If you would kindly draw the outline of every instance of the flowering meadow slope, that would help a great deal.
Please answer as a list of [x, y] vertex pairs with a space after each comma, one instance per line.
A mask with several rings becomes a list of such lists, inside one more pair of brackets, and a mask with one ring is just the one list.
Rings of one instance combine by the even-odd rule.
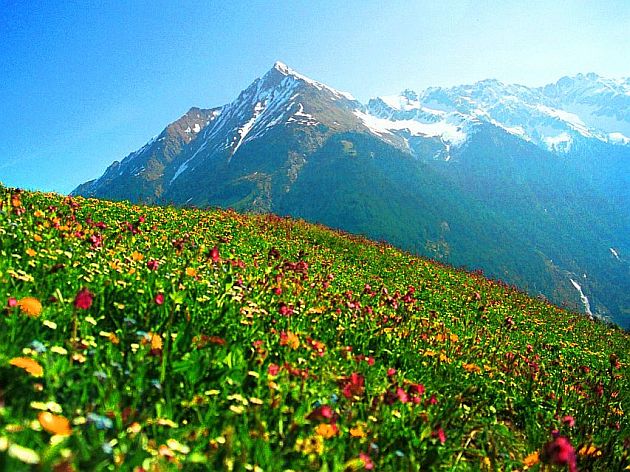
[[392, 470], [624, 470], [630, 465], [629, 386], [630, 336], [619, 329], [561, 310], [500, 283], [409, 255], [394, 248], [305, 223], [266, 215], [242, 215], [228, 211], [146, 207], [0, 188], [0, 470], [232, 470], [279, 471]]

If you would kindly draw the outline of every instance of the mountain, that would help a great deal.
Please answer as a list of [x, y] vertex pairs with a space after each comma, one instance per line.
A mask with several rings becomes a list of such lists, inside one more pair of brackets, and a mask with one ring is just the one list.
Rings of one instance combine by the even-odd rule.
[[487, 274], [588, 314], [610, 317], [623, 326], [630, 326], [630, 152], [628, 102], [630, 91], [628, 80], [608, 80], [592, 74], [560, 79], [557, 83], [536, 89], [489, 80], [453, 88], [430, 88], [420, 93], [408, 89], [399, 95], [376, 98], [363, 105], [348, 94], [308, 78], [278, 62], [265, 75], [256, 80], [230, 104], [208, 110], [192, 109], [140, 150], [111, 165], [102, 177], [76, 188], [74, 195], [157, 204], [231, 207], [238, 210], [286, 214], [387, 241], [414, 252], [460, 266], [483, 270]]

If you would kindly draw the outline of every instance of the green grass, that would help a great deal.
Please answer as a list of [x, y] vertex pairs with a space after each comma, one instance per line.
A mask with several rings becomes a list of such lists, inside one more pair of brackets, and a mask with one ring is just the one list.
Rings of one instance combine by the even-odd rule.
[[[0, 446], [0, 470], [205, 470], [324, 471], [347, 470], [545, 470], [543, 450], [555, 430], [574, 445], [580, 470], [621, 471], [629, 465], [628, 333], [534, 299], [504, 284], [409, 255], [397, 249], [294, 220], [265, 215], [241, 215], [231, 211], [158, 208], [17, 191], [0, 187]], [[42, 309], [29, 305], [27, 296], [41, 301]]]

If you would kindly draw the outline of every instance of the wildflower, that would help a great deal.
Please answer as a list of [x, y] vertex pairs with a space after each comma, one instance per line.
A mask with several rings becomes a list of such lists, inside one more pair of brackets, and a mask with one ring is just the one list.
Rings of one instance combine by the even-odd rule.
[[530, 454], [523, 459], [523, 465], [528, 468], [533, 466], [539, 463], [540, 459], [539, 457], [539, 453], [537, 451]]
[[285, 316], [291, 316], [293, 313], [293, 308], [287, 305], [283, 302], [282, 301], [279, 305], [278, 312], [279, 310], [280, 315]]
[[287, 332], [282, 331], [280, 335], [280, 346], [288, 346], [293, 349], [299, 349], [300, 343], [298, 336], [292, 332], [289, 331]]
[[333, 420], [335, 416], [333, 409], [328, 405], [323, 405], [318, 407], [310, 413], [306, 418], [310, 421], [318, 421]]
[[395, 375], [396, 373], [396, 369], [393, 368], [389, 368], [387, 371], [387, 376], [389, 376], [390, 377]]
[[409, 402], [409, 396], [402, 387], [398, 387], [396, 391], [396, 395], [400, 401], [404, 404]]
[[93, 302], [93, 294], [86, 288], [84, 288], [79, 291], [75, 297], [74, 304], [75, 308], [86, 310], [90, 308]]
[[158, 269], [159, 263], [157, 260], [153, 259], [152, 259], [148, 261], [146, 265], [148, 269], [154, 271]]
[[40, 458], [38, 454], [34, 450], [15, 444], [10, 444], [7, 451], [9, 456], [27, 464], [39, 464]]
[[157, 305], [162, 305], [164, 302], [164, 298], [165, 298], [163, 293], [159, 293], [156, 295], [154, 300]]
[[586, 444], [579, 449], [578, 453], [580, 456], [595, 457], [602, 457], [602, 450], [596, 447], [592, 444]]
[[541, 458], [543, 462], [558, 465], [564, 465], [568, 466], [569, 472], [577, 472], [577, 460], [575, 451], [568, 438], [562, 436], [558, 436], [544, 446]]
[[212, 261], [216, 263], [217, 262], [220, 260], [218, 247], [216, 246], [215, 246], [211, 249], [210, 253], [210, 257], [212, 260]]
[[197, 271], [196, 269], [191, 267], [187, 267], [185, 271], [186, 275], [190, 277], [196, 277], [198, 272]]
[[17, 299], [13, 297], [9, 297], [7, 302], [7, 306], [10, 308], [12, 308], [18, 305], [18, 303]]
[[280, 366], [274, 363], [271, 363], [268, 367], [268, 374], [272, 376], [276, 376], [278, 373], [280, 369]]
[[39, 354], [45, 353], [47, 349], [45, 345], [39, 341], [35, 340], [30, 343], [29, 347], [34, 351]]
[[19, 358], [14, 358], [9, 361], [9, 364], [23, 369], [27, 371], [30, 374], [35, 377], [43, 377], [43, 368], [39, 363], [32, 359], [24, 357], [17, 357]]
[[113, 429], [113, 423], [111, 419], [105, 416], [100, 415], [93, 413], [89, 413], [87, 416], [88, 423], [93, 423], [97, 429], [101, 430], [108, 429]]
[[354, 427], [349, 429], [349, 432], [352, 437], [363, 438], [367, 436], [366, 431], [365, 433], [363, 426], [365, 426], [361, 423], [356, 423], [358, 424]]
[[38, 418], [40, 425], [41, 423], [42, 428], [52, 434], [62, 436], [69, 436], [72, 432], [69, 421], [64, 417], [59, 415], [55, 415], [47, 411], [39, 412]]
[[101, 382], [104, 382], [108, 377], [106, 373], [102, 371], [95, 371], [93, 374], [93, 376]]
[[37, 299], [33, 297], [26, 297], [21, 299], [16, 303], [22, 313], [30, 317], [35, 318], [41, 314], [42, 308], [41, 302]]
[[338, 427], [334, 424], [320, 423], [315, 430], [316, 434], [326, 439], [332, 438], [338, 434]]
[[359, 457], [363, 464], [363, 466], [366, 470], [370, 470], [374, 469], [374, 464], [369, 455], [365, 453], [361, 452], [359, 455]]
[[342, 393], [345, 397], [349, 399], [355, 396], [359, 396], [363, 394], [364, 389], [364, 385], [365, 379], [361, 374], [357, 373], [353, 373], [348, 377], [344, 378], [341, 385], [342, 389]]
[[439, 439], [440, 443], [443, 444], [446, 442], [446, 435], [442, 427], [438, 427], [434, 432], [433, 430], [432, 436]]
[[297, 440], [294, 448], [297, 452], [301, 452], [302, 454], [307, 455], [313, 454], [320, 455], [324, 452], [324, 441], [322, 437], [318, 435], [314, 435], [305, 439], [299, 438]]
[[573, 416], [567, 415], [562, 418], [563, 423], [567, 424], [570, 428], [574, 427], [575, 423], [575, 418], [574, 420]]

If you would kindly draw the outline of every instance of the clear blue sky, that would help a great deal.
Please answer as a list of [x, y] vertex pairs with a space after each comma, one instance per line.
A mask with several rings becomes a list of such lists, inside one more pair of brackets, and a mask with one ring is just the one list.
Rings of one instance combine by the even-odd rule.
[[8, 185], [67, 193], [80, 183], [99, 176], [111, 162], [134, 151], [193, 106], [210, 107], [225, 104], [279, 60], [306, 75], [351, 93], [364, 103], [372, 96], [394, 94], [406, 88], [420, 90], [433, 85], [448, 86], [490, 78], [530, 85], [544, 85], [566, 75], [592, 71], [608, 77], [630, 76], [630, 57], [627, 31], [630, 27], [630, 1], [553, 1], [479, 0], [463, 1], [281, 0], [178, 1], [0, 0], [0, 181]]

